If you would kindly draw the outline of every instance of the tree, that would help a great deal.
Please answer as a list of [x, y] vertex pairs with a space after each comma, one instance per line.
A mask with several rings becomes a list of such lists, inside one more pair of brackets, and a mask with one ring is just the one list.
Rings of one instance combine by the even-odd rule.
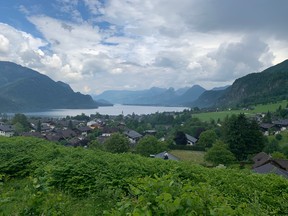
[[181, 131], [177, 131], [174, 140], [177, 146], [178, 145], [186, 145], [187, 143], [187, 139], [185, 133]]
[[272, 158], [275, 159], [287, 159], [287, 158], [284, 153], [280, 152], [276, 152], [272, 153]]
[[264, 123], [272, 123], [272, 117], [270, 112], [268, 111], [266, 115], [264, 117], [262, 121]]
[[197, 143], [197, 145], [202, 146], [206, 148], [208, 148], [212, 147], [213, 144], [217, 139], [218, 138], [217, 135], [214, 130], [210, 129], [212, 130], [207, 130], [201, 133], [199, 139]]
[[68, 125], [68, 129], [73, 129], [74, 127], [71, 119], [70, 118]]
[[229, 150], [227, 145], [226, 145], [221, 141], [216, 141], [216, 142], [207, 152], [204, 157], [205, 160], [212, 163], [215, 167], [216, 166], [220, 164], [229, 165], [233, 163], [236, 159], [232, 152], [230, 151]]
[[18, 122], [14, 124], [14, 128], [15, 128], [16, 135], [20, 135], [18, 134], [25, 132], [25, 130], [22, 124]]
[[230, 150], [235, 156], [239, 160], [246, 160], [250, 154], [251, 155], [255, 154], [259, 152], [264, 148], [265, 140], [263, 134], [260, 132], [258, 124], [254, 121], [248, 120], [244, 114], [240, 114], [237, 116], [233, 115], [229, 118], [225, 119], [223, 126], [223, 134], [224, 142], [227, 143]]
[[264, 148], [263, 151], [267, 153], [271, 153], [276, 152], [280, 150], [280, 147], [278, 141], [275, 139], [273, 139], [267, 143]]
[[159, 141], [156, 137], [148, 135], [139, 140], [139, 141], [136, 147], [136, 152], [144, 156], [148, 156], [147, 157], [151, 154], [156, 154], [168, 149], [166, 143]]
[[17, 123], [21, 124], [23, 128], [23, 131], [21, 132], [25, 132], [30, 130], [31, 128], [31, 126], [27, 118], [24, 114], [15, 114], [12, 120], [12, 124], [15, 125]]
[[36, 131], [39, 132], [41, 132], [41, 124], [40, 120], [38, 120], [37, 125]]
[[130, 148], [129, 144], [129, 140], [123, 135], [119, 133], [114, 133], [105, 141], [104, 146], [105, 144], [105, 149], [110, 152], [115, 153], [119, 153], [128, 152]]
[[96, 151], [96, 149], [100, 150], [104, 150], [104, 145], [100, 143], [96, 138], [95, 140], [93, 140], [88, 143], [88, 147], [91, 149], [95, 149]]

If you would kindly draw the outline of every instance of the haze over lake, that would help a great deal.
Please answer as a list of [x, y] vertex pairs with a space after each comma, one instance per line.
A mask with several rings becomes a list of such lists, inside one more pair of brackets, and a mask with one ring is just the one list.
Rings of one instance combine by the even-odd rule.
[[150, 114], [158, 112], [180, 112], [184, 110], [185, 109], [190, 109], [186, 107], [174, 107], [152, 106], [144, 106], [124, 105], [113, 105], [115, 106], [101, 107], [100, 107], [96, 109], [56, 109], [47, 111], [39, 112], [33, 112], [23, 113], [28, 116], [43, 117], [60, 117], [73, 116], [80, 115], [83, 113], [89, 116], [89, 115], [99, 113], [103, 115], [118, 115], [122, 114], [126, 116], [126, 115], [131, 114], [139, 114], [137, 115], [146, 114]]

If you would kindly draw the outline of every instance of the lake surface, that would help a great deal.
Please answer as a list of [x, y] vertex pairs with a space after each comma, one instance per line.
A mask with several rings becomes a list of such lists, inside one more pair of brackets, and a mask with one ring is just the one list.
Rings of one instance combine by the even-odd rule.
[[125, 116], [129, 114], [139, 114], [137, 115], [146, 114], [150, 114], [158, 112], [180, 112], [184, 110], [185, 109], [190, 109], [186, 107], [173, 107], [151, 106], [145, 106], [123, 105], [113, 105], [115, 106], [104, 107], [100, 107], [96, 109], [57, 109], [41, 112], [33, 112], [23, 113], [28, 116], [43, 117], [60, 117], [73, 116], [80, 115], [83, 113], [88, 116], [92, 114], [101, 113], [99, 114], [106, 115], [118, 115], [122, 114]]

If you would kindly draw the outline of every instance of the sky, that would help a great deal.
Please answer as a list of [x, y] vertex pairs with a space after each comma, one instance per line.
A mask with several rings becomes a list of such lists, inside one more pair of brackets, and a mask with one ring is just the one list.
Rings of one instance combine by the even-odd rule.
[[74, 90], [86, 94], [99, 94], [106, 90], [134, 90], [147, 89], [152, 87], [173, 88], [191, 87], [196, 84], [208, 89], [232, 84], [236, 79], [253, 72], [259, 72], [271, 66], [288, 59], [288, 0], [148, 0], [6, 0], [0, 0], [0, 60], [14, 62], [23, 66], [28, 67], [48, 76], [54, 80], [68, 83]]

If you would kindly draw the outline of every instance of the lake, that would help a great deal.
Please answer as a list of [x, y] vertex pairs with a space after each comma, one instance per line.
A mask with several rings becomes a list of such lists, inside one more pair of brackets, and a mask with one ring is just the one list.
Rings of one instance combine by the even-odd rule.
[[175, 107], [153, 106], [145, 106], [125, 105], [113, 105], [115, 106], [101, 107], [100, 107], [96, 109], [55, 109], [47, 111], [39, 112], [31, 112], [23, 113], [28, 116], [43, 117], [60, 117], [73, 116], [80, 115], [83, 113], [88, 116], [92, 114], [101, 113], [99, 114], [106, 115], [118, 115], [122, 114], [125, 116], [129, 114], [139, 114], [137, 115], [146, 114], [150, 114], [158, 112], [180, 112], [184, 110], [185, 109], [190, 109], [186, 107]]

